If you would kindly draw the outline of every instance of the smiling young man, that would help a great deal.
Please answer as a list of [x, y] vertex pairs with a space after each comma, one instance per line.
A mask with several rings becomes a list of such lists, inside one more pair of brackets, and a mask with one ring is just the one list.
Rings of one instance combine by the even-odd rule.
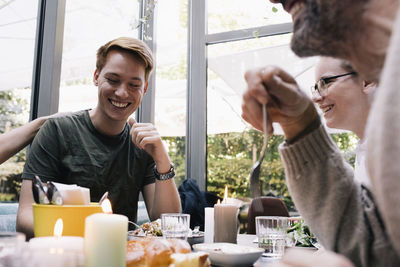
[[[281, 4], [292, 16], [294, 25], [291, 46], [298, 56], [324, 55], [348, 60], [362, 79], [379, 83], [368, 119], [367, 128], [368, 148], [367, 159], [373, 194], [367, 189], [354, 182], [352, 169], [345, 161], [340, 151], [321, 124], [313, 103], [299, 87], [294, 79], [280, 68], [269, 66], [248, 71], [245, 76], [248, 87], [243, 95], [242, 114], [243, 118], [259, 130], [263, 130], [262, 105], [267, 105], [269, 118], [268, 132], [273, 132], [272, 122], [279, 122], [287, 140], [278, 147], [284, 164], [288, 187], [297, 209], [325, 248], [346, 256], [357, 266], [400, 266], [400, 212], [395, 208], [400, 200], [400, 167], [396, 162], [400, 157], [400, 140], [398, 136], [400, 129], [399, 89], [400, 77], [400, 19], [399, 10], [400, 0], [269, 0]], [[326, 259], [326, 263], [318, 265], [317, 261], [302, 261], [300, 257], [284, 257], [282, 264], [276, 266], [350, 266], [350, 262], [332, 265], [331, 254]]]
[[66, 184], [76, 184], [90, 189], [91, 201], [98, 201], [107, 190], [115, 213], [124, 214], [132, 221], [136, 221], [139, 192], [142, 192], [150, 219], [155, 220], [163, 212], [180, 212], [180, 201], [174, 180], [174, 170], [160, 136], [155, 127], [148, 123], [136, 123], [134, 119], [129, 117], [139, 106], [148, 88], [148, 80], [153, 67], [153, 59], [151, 51], [143, 42], [136, 39], [122, 37], [111, 41], [99, 48], [93, 80], [98, 89], [98, 103], [95, 109], [80, 111], [48, 120], [40, 130], [33, 142], [24, 169], [17, 221], [17, 230], [26, 233], [29, 238], [33, 233], [32, 205], [33, 201], [31, 180], [36, 174], [44, 181], [53, 181]]

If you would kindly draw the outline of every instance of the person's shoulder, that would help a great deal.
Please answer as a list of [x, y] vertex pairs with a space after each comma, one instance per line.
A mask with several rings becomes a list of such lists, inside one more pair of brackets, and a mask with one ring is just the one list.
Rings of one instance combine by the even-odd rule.
[[54, 114], [53, 116], [49, 117], [47, 121], [48, 123], [60, 126], [71, 126], [76, 123], [81, 121], [85, 121], [85, 118], [90, 115], [88, 115], [88, 110], [80, 110], [82, 111], [70, 112], [65, 112]]

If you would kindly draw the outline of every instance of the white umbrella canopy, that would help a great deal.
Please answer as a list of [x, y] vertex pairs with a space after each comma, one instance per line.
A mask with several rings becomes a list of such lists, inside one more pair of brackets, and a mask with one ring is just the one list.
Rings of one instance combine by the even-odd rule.
[[[213, 134], [235, 132], [240, 132], [252, 128], [241, 117], [241, 110], [242, 94], [246, 87], [244, 76], [245, 71], [251, 68], [269, 65], [276, 65], [281, 67], [296, 78], [300, 86], [309, 94], [308, 88], [314, 83], [314, 66], [316, 62], [316, 58], [301, 59], [292, 53], [288, 45], [267, 48], [254, 50], [211, 58], [208, 59], [208, 66], [217, 76], [217, 78], [209, 78], [208, 82], [207, 99], [207, 134]], [[155, 123], [160, 132], [164, 136], [181, 136], [185, 135], [186, 115], [186, 81], [167, 81], [158, 79], [156, 83], [156, 114]], [[276, 134], [282, 134], [282, 131], [278, 125], [274, 125]]]
[[239, 95], [241, 95], [246, 87], [244, 76], [245, 71], [249, 69], [269, 65], [274, 65], [280, 67], [293, 76], [298, 80], [299, 85], [309, 93], [308, 89], [314, 82], [314, 67], [317, 59], [316, 57], [302, 58], [297, 57], [291, 50], [289, 44], [259, 49], [242, 52], [234, 54], [226, 55], [208, 59], [208, 67], [216, 73]]
[[[290, 74], [295, 77], [299, 85], [306, 93], [310, 95], [309, 88], [314, 82], [314, 68], [317, 58], [299, 58], [291, 51], [289, 45], [277, 46], [247, 51], [208, 59], [208, 67], [218, 75], [225, 85], [220, 81], [209, 80], [209, 89], [213, 88], [207, 92], [213, 91], [220, 92], [221, 96], [230, 107], [231, 113], [233, 110], [235, 114], [241, 114], [241, 97], [246, 87], [244, 76], [245, 71], [249, 69], [270, 65], [274, 65], [280, 67]], [[231, 132], [239, 132], [251, 127], [239, 117], [241, 116], [237, 116], [236, 121], [231, 122], [232, 125]], [[215, 125], [219, 125], [218, 121], [224, 123], [224, 119], [213, 118], [214, 114], [208, 114], [208, 122], [216, 120]], [[278, 124], [274, 124], [275, 134], [282, 134], [282, 131]], [[230, 112], [226, 111], [223, 116], [224, 117]], [[226, 129], [221, 129], [225, 132], [230, 132]]]

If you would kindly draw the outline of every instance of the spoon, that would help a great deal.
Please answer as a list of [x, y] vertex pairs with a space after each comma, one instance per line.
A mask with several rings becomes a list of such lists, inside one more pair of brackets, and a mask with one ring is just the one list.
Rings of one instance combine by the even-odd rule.
[[63, 203], [63, 199], [60, 192], [54, 184], [53, 182], [49, 181], [47, 183], [47, 194], [48, 198], [52, 205], [53, 204], [58, 205], [62, 205]]
[[99, 201], [99, 202], [100, 207], [102, 203], [107, 197], [108, 199], [108, 191], [106, 191], [103, 195]]
[[44, 188], [40, 179], [36, 174], [33, 178], [32, 183], [32, 191], [34, 199], [37, 204], [49, 204], [50, 202], [47, 196], [47, 194]]

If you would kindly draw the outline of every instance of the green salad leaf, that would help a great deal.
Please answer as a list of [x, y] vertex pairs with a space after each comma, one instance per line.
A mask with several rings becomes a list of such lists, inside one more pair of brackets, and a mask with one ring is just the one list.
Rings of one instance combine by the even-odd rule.
[[287, 230], [287, 234], [288, 238], [292, 240], [294, 246], [301, 247], [314, 247], [319, 248], [320, 246], [316, 238], [310, 230], [310, 229], [305, 223], [303, 219], [299, 219], [298, 221], [294, 222], [293, 223]]

